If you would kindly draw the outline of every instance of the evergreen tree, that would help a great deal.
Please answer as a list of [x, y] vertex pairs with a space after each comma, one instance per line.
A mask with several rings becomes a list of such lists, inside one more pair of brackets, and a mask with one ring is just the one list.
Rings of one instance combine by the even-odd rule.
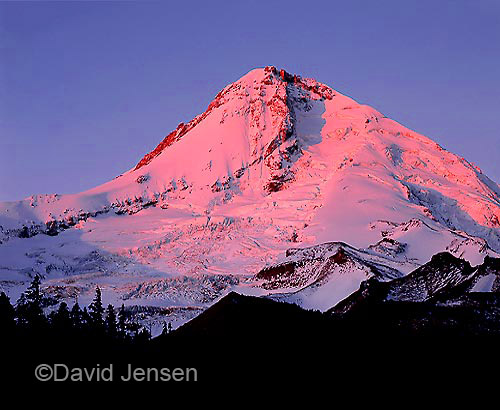
[[32, 329], [41, 327], [47, 322], [43, 312], [42, 301], [42, 295], [40, 289], [41, 280], [39, 275], [36, 275], [27, 290], [22, 294], [17, 303], [16, 312], [18, 320], [21, 325]]
[[109, 304], [106, 311], [106, 319], [105, 321], [106, 329], [109, 335], [114, 336], [116, 335], [117, 331], [117, 326], [116, 315], [114, 309], [114, 307], [110, 304]]
[[72, 324], [75, 329], [82, 329], [84, 325], [83, 318], [83, 313], [77, 301], [73, 306], [70, 313], [70, 316]]
[[85, 306], [82, 312], [82, 327], [89, 327], [91, 324], [91, 318], [87, 308]]
[[[149, 330], [147, 328], [143, 327], [140, 331], [136, 332], [134, 339], [135, 342], [142, 343], [148, 342], [151, 338], [151, 334]], [[141, 327], [139, 326], [138, 326], [139, 328]]]
[[172, 327], [171, 322], [168, 322], [168, 324], [164, 322], [163, 324], [162, 335], [166, 335], [172, 332]]
[[127, 327], [126, 320], [126, 314], [124, 304], [122, 304], [118, 314], [118, 331], [124, 335], [126, 334]]
[[89, 306], [89, 312], [92, 326], [96, 329], [102, 329], [104, 322], [103, 315], [104, 317], [104, 308], [102, 302], [102, 297], [100, 288], [96, 286], [96, 291], [95, 296], [92, 302]]
[[33, 279], [30, 285], [25, 293], [27, 299], [33, 303], [36, 304], [41, 307], [42, 301], [42, 296], [40, 288], [41, 283], [41, 279], [39, 275], [37, 273]]
[[51, 315], [51, 323], [56, 330], [61, 331], [70, 331], [72, 323], [71, 316], [68, 306], [65, 302], [61, 302], [59, 306], [58, 310]]
[[138, 336], [141, 329], [141, 327], [137, 322], [133, 321], [127, 324], [127, 330], [128, 330], [133, 334], [133, 338], [136, 339]]
[[0, 328], [2, 333], [7, 334], [7, 332], [11, 332], [15, 327], [15, 308], [11, 305], [9, 297], [3, 292], [0, 295]]

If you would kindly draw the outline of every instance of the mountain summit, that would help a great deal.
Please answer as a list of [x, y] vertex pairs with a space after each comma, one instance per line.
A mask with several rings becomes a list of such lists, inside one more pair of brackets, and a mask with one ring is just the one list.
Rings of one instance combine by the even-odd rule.
[[[2, 287], [16, 286], [34, 273], [41, 273], [52, 286], [64, 286], [64, 295], [84, 295], [89, 285], [98, 279], [111, 296], [132, 303], [186, 306], [204, 306], [235, 286], [249, 293], [286, 293], [300, 291], [318, 280], [302, 272], [301, 280], [277, 280], [282, 286], [263, 286], [261, 271], [293, 262], [305, 269], [315, 263], [341, 266], [343, 258], [332, 258], [343, 248], [358, 273], [344, 269], [327, 276], [330, 289], [344, 289], [334, 299], [345, 297], [374, 272], [369, 266], [386, 266], [379, 271], [403, 275], [429, 260], [435, 252], [448, 251], [475, 264], [500, 251], [500, 188], [475, 165], [447, 151], [428, 138], [410, 130], [368, 106], [363, 105], [325, 85], [270, 66], [253, 70], [221, 91], [204, 112], [186, 124], [182, 123], [131, 169], [110, 182], [75, 195], [36, 195], [21, 201], [0, 203], [0, 250]], [[289, 247], [303, 250], [284, 254]], [[79, 275], [68, 285], [68, 276]]]

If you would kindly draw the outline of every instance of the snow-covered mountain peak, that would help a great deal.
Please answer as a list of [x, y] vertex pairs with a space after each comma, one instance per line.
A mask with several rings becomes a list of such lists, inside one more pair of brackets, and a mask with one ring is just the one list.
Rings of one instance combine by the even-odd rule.
[[[185, 145], [192, 157], [193, 146], [206, 148], [197, 150], [200, 154], [195, 158], [208, 164], [208, 168], [199, 169], [197, 175], [191, 172], [190, 178], [195, 182], [203, 181], [218, 190], [228, 186], [237, 178], [241, 178], [249, 168], [263, 163], [263, 167], [259, 173], [260, 183], [265, 190], [272, 191], [280, 188], [289, 175], [284, 169], [290, 167], [308, 141], [301, 141], [294, 132], [296, 110], [311, 110], [313, 102], [332, 99], [335, 94], [333, 90], [324, 85], [311, 80], [293, 76], [282, 70], [278, 71], [275, 67], [270, 66], [253, 70], [240, 79], [224, 88], [210, 104], [205, 112], [199, 115], [187, 124], [182, 123], [171, 133], [151, 152], [141, 159], [133, 170], [134, 172], [142, 169], [155, 171], [159, 178], [165, 178], [161, 162], [169, 163], [164, 167], [171, 169], [175, 162], [172, 157], [179, 158], [179, 154], [168, 151], [184, 151], [182, 147], [177, 149], [174, 145]], [[185, 173], [185, 156], [180, 170]], [[154, 161], [156, 166], [150, 164]]]
[[219, 92], [205, 112], [168, 134], [153, 151], [144, 156], [133, 169], [105, 184], [80, 194], [44, 197], [38, 196], [24, 201], [2, 206], [13, 221], [22, 219], [24, 207], [33, 221], [47, 223], [73, 217], [104, 212], [135, 213], [149, 206], [165, 207], [172, 206], [188, 207], [195, 213], [211, 215], [218, 208], [223, 215], [231, 214], [239, 203], [259, 203], [265, 207], [272, 203], [272, 213], [277, 213], [283, 218], [283, 210], [276, 211], [291, 201], [304, 201], [300, 218], [292, 218], [312, 227], [304, 233], [321, 241], [336, 240], [359, 244], [359, 230], [380, 219], [400, 223], [414, 219], [422, 219], [484, 238], [496, 249], [500, 246], [497, 231], [500, 226], [500, 188], [475, 166], [447, 151], [431, 140], [404, 127], [370, 107], [362, 105], [321, 83], [268, 66], [251, 71]]
[[[255, 275], [265, 267], [287, 262], [284, 252], [290, 248], [311, 248], [327, 243], [343, 243], [358, 250], [359, 260], [385, 258], [389, 267], [404, 274], [429, 260], [433, 254], [446, 250], [477, 265], [488, 255], [495, 256], [500, 252], [500, 187], [485, 176], [478, 167], [444, 149], [430, 139], [404, 127], [371, 107], [361, 104], [315, 80], [304, 78], [270, 66], [253, 70], [220, 91], [205, 111], [186, 124], [182, 123], [131, 169], [105, 184], [75, 195], [36, 195], [21, 201], [0, 203], [0, 270], [8, 280], [19, 280], [36, 272], [55, 279], [89, 270], [127, 278], [130, 283], [112, 286], [114, 294], [156, 299], [159, 295], [186, 294], [185, 281], [171, 277], [189, 277], [189, 283], [200, 283], [196, 294], [214, 286], [208, 293], [215, 295], [238, 283], [256, 293]], [[348, 287], [343, 265], [336, 274], [327, 276], [336, 289], [353, 289], [369, 270], [357, 260], [359, 276], [351, 275]], [[221, 281], [219, 275], [236, 275], [236, 279]], [[315, 285], [304, 294], [312, 301]], [[310, 266], [328, 261], [322, 256]], [[321, 293], [322, 304], [331, 301]], [[128, 272], [140, 272], [139, 278]]]

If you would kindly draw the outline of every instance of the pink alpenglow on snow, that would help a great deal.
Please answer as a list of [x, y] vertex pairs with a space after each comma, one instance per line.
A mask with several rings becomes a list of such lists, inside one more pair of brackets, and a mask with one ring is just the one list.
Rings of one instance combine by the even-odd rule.
[[323, 84], [267, 66], [253, 70], [222, 90], [204, 112], [186, 124], [182, 123], [132, 169], [96, 188], [74, 195], [36, 195], [20, 201], [0, 203], [0, 287], [14, 295], [35, 272], [43, 275], [47, 292], [57, 292], [61, 298], [88, 298], [97, 282], [103, 289], [105, 298], [119, 303], [173, 307], [178, 325], [231, 290], [260, 295], [266, 294], [325, 311], [357, 289], [361, 281], [373, 275], [373, 263], [389, 278], [404, 275], [429, 260], [434, 253], [446, 250], [475, 264], [500, 251], [500, 187], [473, 164], [441, 148], [438, 144]]

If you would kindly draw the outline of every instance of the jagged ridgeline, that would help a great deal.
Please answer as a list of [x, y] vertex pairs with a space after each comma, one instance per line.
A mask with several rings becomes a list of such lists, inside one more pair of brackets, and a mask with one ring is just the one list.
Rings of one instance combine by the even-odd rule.
[[42, 294], [72, 306], [75, 300], [91, 300], [97, 283], [102, 290], [103, 304], [124, 305], [157, 335], [167, 320], [175, 329], [198, 315], [230, 292], [269, 297], [326, 312], [353, 293], [367, 280], [386, 282], [406, 277], [440, 252], [447, 252], [479, 267], [487, 257], [497, 258], [500, 250], [500, 188], [475, 165], [439, 146], [432, 140], [413, 131], [324, 84], [270, 66], [253, 70], [219, 92], [206, 111], [159, 139], [160, 143], [147, 154], [137, 153], [138, 163], [111, 181], [87, 191], [70, 195], [35, 195], [20, 201], [0, 203], [0, 287], [16, 299], [35, 275], [40, 275]]
[[[434, 380], [447, 383], [473, 368], [473, 374], [480, 370], [480, 363], [496, 364], [498, 359], [494, 352], [500, 338], [500, 259], [486, 257], [482, 265], [474, 266], [448, 253], [439, 253], [427, 263], [404, 277], [381, 281], [375, 278], [363, 282], [360, 288], [327, 312], [305, 310], [294, 304], [277, 302], [269, 298], [246, 296], [232, 292], [185, 325], [174, 331], [167, 324], [159, 337], [151, 340], [149, 331], [133, 321], [126, 309], [104, 308], [99, 287], [90, 305], [82, 309], [77, 303], [69, 308], [64, 301], [44, 315], [44, 307], [53, 305], [40, 290], [40, 280], [37, 276], [13, 307], [5, 293], [0, 294], [0, 325], [4, 347], [9, 350], [9, 358], [4, 363], [4, 369], [12, 369], [8, 380], [16, 383], [30, 381], [34, 366], [42, 362], [55, 362], [84, 366], [111, 363], [124, 374], [129, 363], [139, 366], [189, 366], [196, 369], [200, 381], [217, 385], [257, 381], [277, 385], [288, 380], [323, 380], [340, 386], [346, 379], [366, 382], [371, 386], [378, 381], [396, 386], [402, 376], [405, 383], [416, 378], [415, 369], [439, 369], [438, 373], [430, 373], [425, 383]], [[346, 253], [337, 251], [335, 258], [339, 261], [349, 259]], [[324, 371], [331, 372], [325, 380]]]

